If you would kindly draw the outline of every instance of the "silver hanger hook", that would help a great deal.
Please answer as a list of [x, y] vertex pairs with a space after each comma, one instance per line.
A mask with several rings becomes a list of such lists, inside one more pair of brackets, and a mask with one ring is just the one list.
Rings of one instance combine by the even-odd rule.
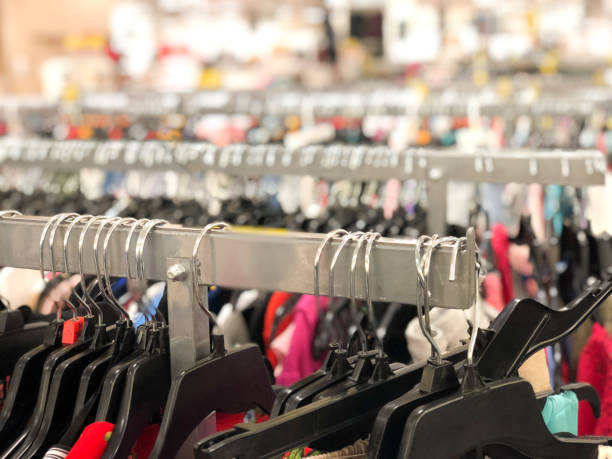
[[[51, 270], [54, 274], [56, 272], [55, 257], [54, 251], [55, 243], [55, 238], [56, 232], [59, 227], [61, 223], [71, 218], [74, 219], [79, 217], [79, 214], [75, 213], [65, 213], [57, 219], [51, 230], [49, 241], [49, 247], [51, 263]], [[68, 297], [65, 302], [71, 310], [73, 314], [73, 320], [76, 320], [78, 315], [77, 313], [77, 309], [72, 303]], [[59, 305], [57, 319], [60, 320], [62, 307]], [[65, 273], [68, 274], [68, 269], [66, 264], [65, 269]]]
[[327, 234], [322, 242], [319, 246], [315, 255], [314, 264], [313, 266], [314, 270], [314, 285], [313, 287], [314, 291], [315, 301], [319, 314], [319, 318], [321, 319], [323, 315], [322, 309], [319, 298], [320, 294], [319, 268], [320, 260], [323, 251], [328, 242], [334, 238], [341, 235], [343, 236], [348, 234], [347, 230], [341, 229], [338, 229], [331, 231]]
[[364, 260], [365, 274], [365, 291], [368, 314], [371, 324], [374, 325], [375, 318], [374, 314], [370, 288], [371, 282], [371, 251], [376, 240], [380, 238], [381, 234], [377, 232], [371, 232], [367, 242]]
[[103, 321], [102, 310], [96, 302], [91, 296], [85, 282], [85, 276], [83, 270], [83, 248], [86, 235], [90, 227], [95, 223], [99, 221], [108, 219], [108, 217], [102, 216], [97, 216], [90, 219], [83, 228], [80, 234], [78, 247], [79, 261], [79, 270], [81, 277], [80, 282], [85, 296], [90, 302], [92, 306], [97, 312], [97, 319], [98, 325], [102, 325]]
[[119, 317], [124, 317], [124, 312], [123, 308], [117, 306], [112, 300], [108, 292], [109, 289], [112, 293], [112, 287], [109, 281], [108, 285], [104, 282], [107, 278], [103, 279], [102, 273], [102, 269], [100, 266], [99, 252], [98, 248], [101, 234], [106, 225], [112, 223], [117, 223], [121, 221], [121, 217], [114, 217], [105, 220], [100, 223], [94, 237], [93, 246], [94, 263], [96, 272], [96, 277], [98, 284], [101, 293], [108, 302], [110, 306], [114, 308], [118, 313]]
[[124, 253], [126, 261], [127, 274], [126, 279], [134, 279], [131, 273], [129, 257], [131, 242], [133, 235], [135, 231], [138, 227], [146, 225], [150, 220], [148, 219], [140, 219], [133, 222], [128, 233], [126, 240], [124, 249]]
[[40, 272], [42, 280], [46, 285], [47, 281], [45, 277], [44, 262], [44, 246], [47, 236], [49, 230], [56, 220], [60, 218], [64, 214], [58, 214], [51, 217], [48, 221], [43, 229], [39, 243], [39, 252]]
[[[126, 263], [126, 281], [136, 278], [132, 274], [130, 267], [130, 262], [129, 257], [131, 245], [132, 238], [135, 232], [139, 227], [144, 226], [151, 220], [145, 218], [143, 219], [135, 220], [130, 227], [126, 240], [124, 248], [124, 252]], [[145, 312], [143, 315], [147, 324], [151, 322], [149, 317]]]
[[[421, 330], [426, 339], [430, 342], [432, 349], [431, 360], [437, 363], [441, 363], [441, 351], [438, 345], [432, 335], [428, 320], [429, 308], [429, 295], [428, 286], [429, 262], [434, 244], [438, 237], [436, 234], [432, 237], [424, 235], [417, 239], [415, 250], [415, 258], [418, 276], [417, 277], [417, 316]], [[424, 257], [421, 259], [421, 251], [422, 245], [427, 241], [431, 242], [426, 249]]]
[[[69, 276], [71, 273], [69, 270], [67, 250], [69, 238], [73, 228], [77, 223], [85, 221], [89, 219], [93, 218], [93, 215], [82, 215], [73, 219], [68, 226], [65, 232], [63, 242], [63, 253], [64, 261], [66, 268], [66, 272]], [[78, 294], [78, 292], [74, 288], [73, 293], [83, 307], [87, 310], [89, 315], [92, 315], [92, 311], [90, 306], [89, 306], [84, 298]]]
[[202, 240], [207, 233], [213, 230], [230, 230], [232, 226], [224, 222], [214, 222], [205, 226], [200, 233], [194, 244], [192, 255], [192, 261], [191, 265], [192, 271], [192, 286], [194, 298], [199, 306], [212, 322], [213, 326], [217, 325], [215, 317], [205, 306], [200, 294], [199, 279], [200, 265], [198, 257], [199, 248]]
[[362, 245], [364, 241], [368, 239], [371, 233], [367, 232], [362, 234], [357, 238], [357, 243], [354, 249], [351, 261], [350, 268], [350, 296], [351, 304], [356, 318], [358, 313], [357, 309], [355, 288], [356, 280], [356, 267], [358, 255], [360, 251]]
[[329, 276], [329, 291], [330, 301], [332, 301], [334, 297], [334, 277], [335, 267], [338, 260], [340, 254], [342, 250], [349, 241], [356, 238], [360, 238], [364, 233], [360, 231], [348, 233], [344, 236], [341, 241], [333, 256], [332, 261], [330, 265]]
[[[145, 279], [144, 268], [144, 249], [147, 237], [152, 230], [157, 226], [168, 224], [168, 221], [161, 219], [154, 219], [147, 223], [140, 234], [136, 246], [137, 276], [144, 288]], [[166, 325], [166, 320], [162, 313], [156, 308], [155, 315], [161, 318], [162, 325]], [[153, 323], [155, 329], [157, 324], [155, 320]], [[143, 311], [147, 309], [144, 307]]]
[[107, 254], [108, 254], [108, 246], [111, 236], [118, 226], [136, 222], [136, 218], [127, 217], [114, 222], [108, 231], [104, 240], [103, 249], [103, 273], [106, 284], [108, 288], [109, 300], [122, 311], [124, 318], [131, 327], [132, 324], [131, 319], [116, 297], [112, 289], [109, 272], [110, 272], [110, 265]]
[[[40, 253], [40, 272], [42, 280], [45, 285], [48, 283], [47, 279], [45, 278], [44, 265], [44, 244], [46, 240], [48, 231], [55, 222], [65, 214], [57, 214], [50, 218], [43, 229], [39, 245]], [[61, 320], [61, 305], [58, 305], [57, 318], [58, 321]]]

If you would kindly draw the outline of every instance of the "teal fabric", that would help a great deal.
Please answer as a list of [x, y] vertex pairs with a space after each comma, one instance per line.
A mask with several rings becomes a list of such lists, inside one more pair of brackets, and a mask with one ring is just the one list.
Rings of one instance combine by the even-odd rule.
[[578, 427], [578, 407], [579, 403], [576, 394], [572, 391], [565, 391], [565, 392], [547, 397], [546, 403], [542, 411], [542, 415], [547, 426], [550, 432], [554, 434], [556, 433], [565, 432], [577, 435]]

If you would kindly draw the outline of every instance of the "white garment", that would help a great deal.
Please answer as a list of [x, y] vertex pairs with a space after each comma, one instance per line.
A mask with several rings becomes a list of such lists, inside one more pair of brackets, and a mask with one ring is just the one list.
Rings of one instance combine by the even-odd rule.
[[[445, 352], [457, 346], [461, 345], [461, 340], [469, 338], [468, 331], [468, 324], [466, 318], [466, 313], [464, 310], [435, 308], [430, 311], [430, 323], [434, 338], [439, 347], [441, 352]], [[419, 325], [418, 318], [414, 318], [409, 323], [405, 331], [408, 349], [414, 361], [420, 361], [428, 359], [431, 354], [431, 345], [423, 335]], [[480, 327], [487, 326], [492, 319], [497, 315], [497, 311], [483, 301], [481, 307], [481, 311], [479, 322]], [[472, 308], [467, 310], [467, 317], [472, 318]]]
[[38, 270], [22, 269], [18, 268], [6, 267], [0, 271], [0, 295], [7, 299], [12, 309], [15, 309], [23, 305], [27, 305], [34, 309], [37, 300], [45, 285]]
[[250, 337], [248, 327], [242, 313], [235, 308], [231, 303], [226, 303], [221, 309], [217, 317], [217, 326], [214, 326], [213, 333], [223, 335], [226, 349], [230, 349], [235, 346], [247, 343], [250, 341]]
[[585, 213], [586, 218], [590, 221], [593, 234], [598, 235], [605, 233], [612, 234], [612, 201], [612, 172], [607, 172], [606, 175], [605, 185], [601, 186], [591, 186], [587, 187], [588, 200]]
[[255, 302], [259, 295], [259, 291], [255, 289], [246, 290], [241, 293], [236, 302], [236, 309], [242, 312], [249, 308]]

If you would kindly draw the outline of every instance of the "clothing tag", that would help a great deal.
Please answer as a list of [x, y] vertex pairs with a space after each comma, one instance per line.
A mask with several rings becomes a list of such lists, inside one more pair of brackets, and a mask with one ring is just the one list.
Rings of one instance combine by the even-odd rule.
[[84, 327], [84, 317], [77, 317], [77, 319], [71, 319], [64, 322], [62, 334], [62, 344], [74, 344], [79, 338]]

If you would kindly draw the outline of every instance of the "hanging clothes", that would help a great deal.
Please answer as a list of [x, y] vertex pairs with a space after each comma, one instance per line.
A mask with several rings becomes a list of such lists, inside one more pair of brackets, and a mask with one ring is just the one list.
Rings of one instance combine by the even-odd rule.
[[[283, 362], [283, 372], [277, 377], [277, 384], [285, 386], [288, 386], [319, 369], [323, 363], [325, 356], [324, 354], [320, 359], [315, 359], [312, 352], [312, 346], [317, 325], [318, 319], [318, 313], [314, 295], [303, 295], [295, 306], [293, 322], [295, 325], [295, 330], [292, 336], [289, 351]], [[329, 299], [321, 296], [320, 301], [321, 308], [325, 309], [329, 303]]]
[[590, 383], [598, 392], [601, 402], [601, 415], [599, 419], [595, 419], [591, 411], [590, 407], [586, 407], [582, 401], [579, 411], [579, 420], [578, 431], [579, 435], [612, 435], [612, 338], [603, 326], [594, 322], [591, 335], [580, 356], [577, 373], [577, 381]]

